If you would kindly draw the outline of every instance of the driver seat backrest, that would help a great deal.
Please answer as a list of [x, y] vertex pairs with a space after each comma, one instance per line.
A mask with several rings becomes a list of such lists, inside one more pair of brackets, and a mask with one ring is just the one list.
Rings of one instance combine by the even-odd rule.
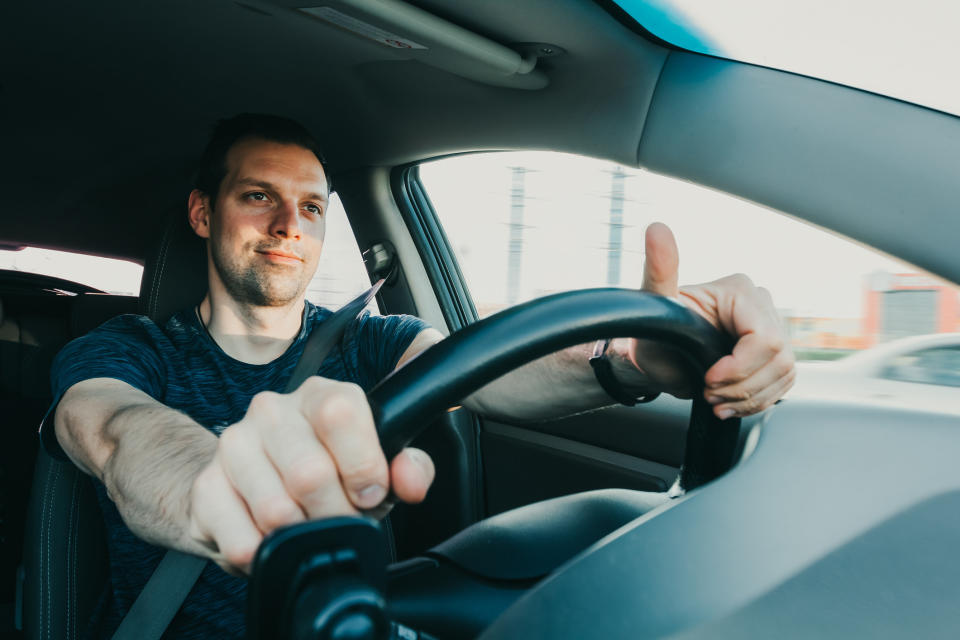
[[[27, 518], [23, 561], [24, 573], [21, 614], [24, 637], [28, 639], [74, 639], [88, 634], [88, 627], [103, 599], [109, 596], [105, 532], [92, 481], [75, 467], [62, 453], [53, 432], [52, 415], [48, 415], [41, 430], [42, 445], [38, 455]], [[206, 245], [189, 227], [185, 213], [181, 208], [166, 223], [159, 243], [146, 262], [140, 291], [139, 310], [162, 325], [177, 310], [199, 302], [206, 293]], [[91, 312], [91, 305], [112, 305], [114, 300], [85, 300], [82, 305], [76, 305], [71, 324], [78, 337], [105, 320], [104, 313]]]

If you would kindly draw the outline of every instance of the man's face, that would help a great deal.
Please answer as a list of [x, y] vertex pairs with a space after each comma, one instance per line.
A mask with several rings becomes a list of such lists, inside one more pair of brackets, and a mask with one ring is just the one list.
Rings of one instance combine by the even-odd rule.
[[328, 189], [323, 167], [312, 152], [299, 146], [249, 138], [236, 143], [227, 154], [227, 173], [220, 187], [215, 210], [209, 215], [210, 253], [218, 276], [229, 294], [239, 302], [260, 306], [283, 306], [302, 296], [317, 267], [324, 236]]

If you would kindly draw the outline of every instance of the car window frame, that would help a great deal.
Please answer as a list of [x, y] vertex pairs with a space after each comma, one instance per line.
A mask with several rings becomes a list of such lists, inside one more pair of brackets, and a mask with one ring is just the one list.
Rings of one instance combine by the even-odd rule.
[[401, 216], [409, 231], [423, 263], [448, 328], [452, 333], [479, 320], [479, 315], [457, 259], [435, 209], [420, 178], [419, 169], [423, 163], [464, 154], [451, 154], [421, 160], [398, 166], [391, 173], [391, 189]]

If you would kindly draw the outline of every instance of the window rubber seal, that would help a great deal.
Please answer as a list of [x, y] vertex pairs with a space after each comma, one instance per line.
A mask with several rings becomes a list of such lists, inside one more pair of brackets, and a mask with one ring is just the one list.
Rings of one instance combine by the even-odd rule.
[[456, 331], [478, 320], [478, 314], [458, 263], [419, 176], [419, 165], [413, 164], [396, 168], [391, 176], [391, 187], [401, 215], [411, 234], [434, 290], [449, 330]]

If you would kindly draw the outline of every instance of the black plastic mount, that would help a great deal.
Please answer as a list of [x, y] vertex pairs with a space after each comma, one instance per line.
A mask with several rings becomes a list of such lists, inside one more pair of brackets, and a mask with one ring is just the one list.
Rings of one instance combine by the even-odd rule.
[[385, 613], [384, 593], [386, 585], [387, 548], [380, 526], [374, 520], [358, 517], [340, 517], [303, 523], [278, 530], [263, 541], [255, 558], [248, 591], [247, 637], [252, 640], [280, 638], [330, 640], [390, 637], [390, 625]]

